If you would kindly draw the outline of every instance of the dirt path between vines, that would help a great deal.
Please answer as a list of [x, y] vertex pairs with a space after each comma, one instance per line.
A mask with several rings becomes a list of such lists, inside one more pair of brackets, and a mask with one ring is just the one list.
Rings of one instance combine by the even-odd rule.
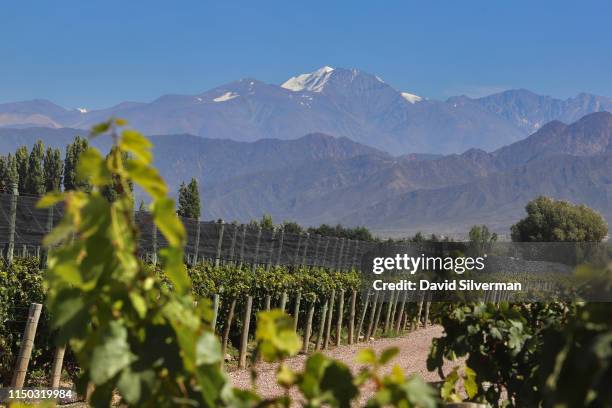
[[[441, 336], [443, 331], [441, 326], [430, 326], [407, 334], [401, 337], [379, 339], [366, 343], [361, 343], [351, 346], [345, 345], [322, 351], [330, 357], [341, 361], [349, 366], [355, 374], [361, 366], [355, 362], [355, 357], [358, 351], [364, 348], [371, 347], [378, 353], [382, 350], [389, 347], [399, 347], [399, 353], [392, 361], [389, 368], [394, 364], [398, 364], [407, 375], [418, 374], [426, 381], [439, 381], [440, 379], [436, 372], [429, 372], [426, 367], [426, 361], [432, 339]], [[280, 395], [283, 391], [276, 383], [275, 377], [277, 364], [258, 363], [256, 367], [258, 375], [257, 384], [257, 390], [263, 397], [270, 397]], [[229, 373], [232, 384], [239, 388], [251, 388], [250, 370], [234, 370]], [[306, 355], [299, 355], [286, 361], [293, 370], [301, 370], [306, 359]], [[366, 398], [373, 392], [366, 389], [362, 398]], [[450, 365], [444, 371], [453, 369]], [[454, 365], [461, 364], [455, 361]]]

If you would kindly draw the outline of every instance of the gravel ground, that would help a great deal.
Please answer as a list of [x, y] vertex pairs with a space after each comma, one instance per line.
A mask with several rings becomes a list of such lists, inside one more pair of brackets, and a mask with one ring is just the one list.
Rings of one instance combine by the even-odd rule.
[[[397, 338], [386, 338], [350, 346], [346, 345], [323, 351], [327, 356], [341, 361], [348, 365], [355, 374], [361, 366], [354, 361], [357, 353], [360, 349], [371, 347], [378, 353], [382, 350], [389, 347], [398, 347], [400, 352], [392, 361], [389, 368], [394, 364], [398, 364], [408, 375], [417, 373], [426, 381], [439, 381], [440, 379], [436, 372], [429, 372], [426, 367], [426, 361], [432, 339], [441, 336], [444, 330], [439, 326], [430, 326], [430, 327], [418, 330]], [[262, 363], [257, 363], [256, 370], [258, 375], [257, 382], [257, 390], [263, 397], [270, 397], [280, 395], [283, 390], [276, 384], [275, 377], [277, 364]], [[250, 370], [235, 370], [229, 373], [230, 378], [234, 386], [240, 388], [250, 388], [251, 383]], [[289, 367], [295, 370], [299, 370], [303, 367], [306, 356], [299, 355], [286, 361]], [[365, 389], [361, 399], [366, 399], [373, 391]], [[453, 366], [446, 367], [449, 371]], [[456, 361], [454, 365], [461, 364]]]

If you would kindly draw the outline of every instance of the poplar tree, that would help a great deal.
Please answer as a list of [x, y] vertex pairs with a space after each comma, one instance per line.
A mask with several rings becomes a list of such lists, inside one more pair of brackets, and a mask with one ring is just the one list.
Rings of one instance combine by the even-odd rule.
[[28, 171], [29, 163], [29, 155], [28, 150], [26, 146], [21, 146], [16, 150], [15, 155], [15, 163], [18, 175], [18, 191], [21, 193], [26, 193], [27, 191], [26, 183]]
[[65, 191], [74, 190], [88, 191], [91, 189], [89, 185], [86, 181], [77, 179], [77, 167], [81, 154], [89, 147], [87, 139], [76, 136], [73, 142], [66, 147], [64, 166], [64, 178], [63, 182]]
[[9, 179], [8, 180], [8, 175], [7, 158], [4, 156], [0, 156], [0, 192], [5, 193], [3, 192], [7, 192], [7, 187]]
[[26, 193], [39, 196], [45, 193], [45, 184], [43, 168], [44, 150], [43, 142], [39, 140], [34, 145], [30, 153], [28, 161], [28, 169], [25, 181], [25, 191]]
[[199, 219], [200, 215], [200, 200], [198, 184], [194, 177], [187, 186], [183, 181], [179, 188], [179, 199], [178, 197], [179, 207], [177, 212], [179, 216], [195, 219]]
[[12, 192], [12, 184], [19, 184], [19, 175], [16, 158], [9, 153], [7, 157], [7, 180], [8, 180], [7, 184], [8, 192]]
[[53, 149], [49, 147], [46, 151], [44, 159], [44, 163], [43, 167], [44, 171], [45, 189], [47, 192], [54, 191], [59, 191], [61, 187], [62, 175], [64, 165], [61, 158], [61, 153], [59, 149]]

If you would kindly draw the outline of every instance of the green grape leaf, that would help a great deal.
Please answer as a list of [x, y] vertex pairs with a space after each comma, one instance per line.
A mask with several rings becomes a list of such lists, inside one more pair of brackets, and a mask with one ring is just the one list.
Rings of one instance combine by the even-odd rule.
[[380, 364], [383, 365], [390, 361], [392, 359], [398, 354], [399, 354], [399, 349], [396, 347], [392, 347], [384, 350], [383, 351], [380, 356], [379, 361]]
[[111, 321], [101, 337], [100, 341], [92, 351], [91, 360], [91, 369], [90, 373], [92, 381], [96, 384], [102, 384], [109, 380], [126, 367], [135, 359], [130, 350], [127, 340], [127, 330], [119, 321]]
[[196, 365], [221, 363], [223, 360], [223, 356], [220, 342], [214, 334], [210, 332], [204, 332], [198, 337], [196, 344]]
[[152, 146], [151, 142], [138, 131], [127, 129], [122, 132], [119, 142], [119, 146], [121, 150], [130, 152], [144, 162], [144, 164], [149, 165], [152, 161], [152, 154], [150, 150]]

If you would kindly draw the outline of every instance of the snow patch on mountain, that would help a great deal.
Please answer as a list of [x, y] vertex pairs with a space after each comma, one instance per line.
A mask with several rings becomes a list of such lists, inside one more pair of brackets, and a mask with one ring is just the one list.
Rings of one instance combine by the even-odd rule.
[[401, 92], [401, 96], [407, 101], [412, 104], [414, 104], [417, 102], [422, 101], [423, 98], [417, 95], [405, 92]]
[[327, 66], [325, 66], [313, 72], [296, 76], [291, 78], [282, 84], [281, 87], [296, 92], [305, 90], [315, 92], [321, 92], [329, 79], [333, 73], [334, 68]]
[[213, 99], [214, 102], [224, 102], [235, 98], [239, 96], [239, 95], [233, 92], [227, 92], [222, 95], [218, 97]]
[[81, 113], [86, 113], [89, 111], [85, 108], [83, 108], [79, 107], [81, 108], [76, 108], [76, 110], [77, 110]]

